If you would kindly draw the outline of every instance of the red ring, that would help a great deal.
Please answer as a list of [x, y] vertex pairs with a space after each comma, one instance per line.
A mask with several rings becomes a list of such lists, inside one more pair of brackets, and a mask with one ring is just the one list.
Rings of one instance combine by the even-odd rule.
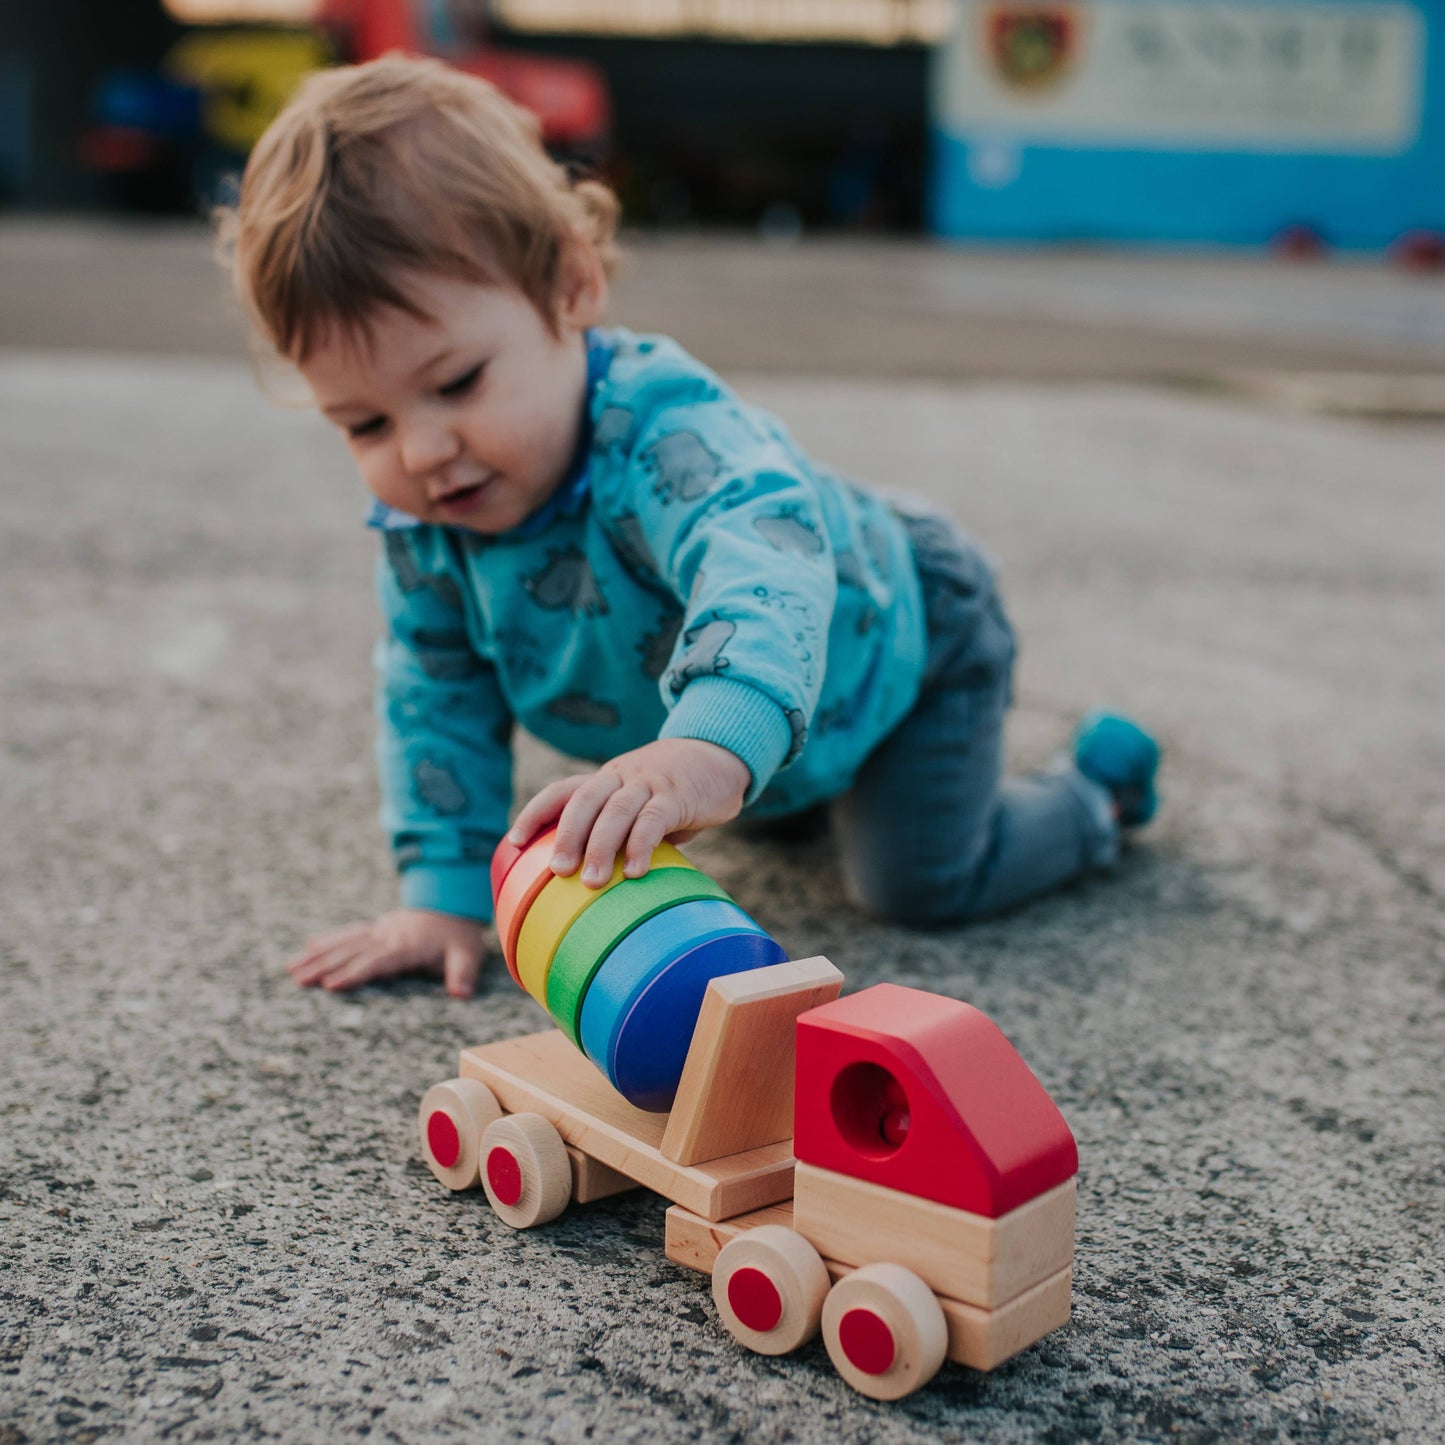
[[893, 1365], [896, 1355], [896, 1345], [890, 1328], [880, 1316], [868, 1309], [856, 1307], [844, 1313], [838, 1325], [838, 1340], [845, 1356], [852, 1365], [863, 1373], [876, 1376], [884, 1373]]
[[497, 1201], [508, 1207], [515, 1206], [521, 1198], [523, 1190], [522, 1171], [516, 1158], [509, 1150], [501, 1146], [496, 1146], [489, 1151], [486, 1165], [488, 1182]]
[[755, 1267], [743, 1266], [732, 1273], [727, 1282], [727, 1296], [730, 1308], [746, 1328], [758, 1333], [767, 1333], [777, 1326], [782, 1316], [783, 1306], [778, 1289], [766, 1273]]
[[436, 1162], [442, 1169], [450, 1169], [457, 1163], [461, 1152], [461, 1142], [459, 1132], [453, 1119], [443, 1110], [436, 1110], [428, 1117], [426, 1133], [428, 1149]]

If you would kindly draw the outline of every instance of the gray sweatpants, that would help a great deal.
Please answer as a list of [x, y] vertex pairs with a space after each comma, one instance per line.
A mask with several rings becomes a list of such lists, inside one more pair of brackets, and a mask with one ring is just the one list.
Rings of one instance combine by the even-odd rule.
[[855, 902], [889, 920], [936, 925], [996, 914], [1058, 886], [1088, 869], [1110, 864], [1117, 855], [1118, 833], [1107, 792], [1066, 763], [1036, 776], [1004, 778], [1003, 722], [1010, 700], [1015, 640], [997, 592], [993, 571], [975, 544], [946, 518], [936, 514], [907, 517], [927, 612], [929, 647], [920, 697], [909, 715], [866, 761], [851, 790], [830, 804], [833, 829], [847, 890]]

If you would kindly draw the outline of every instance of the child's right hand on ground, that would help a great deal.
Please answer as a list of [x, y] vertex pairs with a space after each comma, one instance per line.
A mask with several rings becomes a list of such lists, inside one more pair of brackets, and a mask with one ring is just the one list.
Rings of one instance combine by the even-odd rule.
[[399, 909], [370, 922], [358, 922], [317, 935], [285, 966], [298, 984], [342, 992], [376, 979], [420, 970], [441, 975], [452, 997], [468, 997], [473, 993], [485, 953], [495, 944], [490, 928], [464, 917], [419, 909]]

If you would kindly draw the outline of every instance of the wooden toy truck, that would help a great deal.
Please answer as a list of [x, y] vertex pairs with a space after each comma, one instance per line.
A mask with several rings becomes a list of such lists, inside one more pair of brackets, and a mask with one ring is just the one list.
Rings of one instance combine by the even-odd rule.
[[516, 1228], [535, 1226], [580, 1203], [641, 1185], [667, 1197], [666, 1254], [681, 1265], [711, 1273], [713, 1296], [724, 1325], [746, 1348], [773, 1355], [794, 1349], [821, 1330], [833, 1364], [852, 1387], [877, 1400], [898, 1399], [925, 1384], [948, 1358], [983, 1371], [993, 1368], [1069, 1319], [1077, 1153], [1070, 1131], [1042, 1086], [994, 1024], [968, 1004], [888, 983], [841, 998], [841, 973], [818, 956], [736, 972], [708, 983], [670, 1113], [634, 1108], [560, 1029], [462, 1050], [459, 1077], [427, 1090], [418, 1115], [424, 1155], [437, 1179], [456, 1191], [482, 1185], [497, 1215]]

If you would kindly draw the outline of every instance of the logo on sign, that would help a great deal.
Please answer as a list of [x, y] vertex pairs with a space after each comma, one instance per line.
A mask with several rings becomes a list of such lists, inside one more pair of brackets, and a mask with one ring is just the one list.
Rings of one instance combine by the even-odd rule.
[[986, 50], [995, 71], [1009, 86], [1021, 90], [1039, 90], [1056, 84], [1069, 70], [1078, 53], [1081, 23], [1076, 6], [1063, 4], [1043, 5], [998, 4], [987, 8], [984, 17]]

